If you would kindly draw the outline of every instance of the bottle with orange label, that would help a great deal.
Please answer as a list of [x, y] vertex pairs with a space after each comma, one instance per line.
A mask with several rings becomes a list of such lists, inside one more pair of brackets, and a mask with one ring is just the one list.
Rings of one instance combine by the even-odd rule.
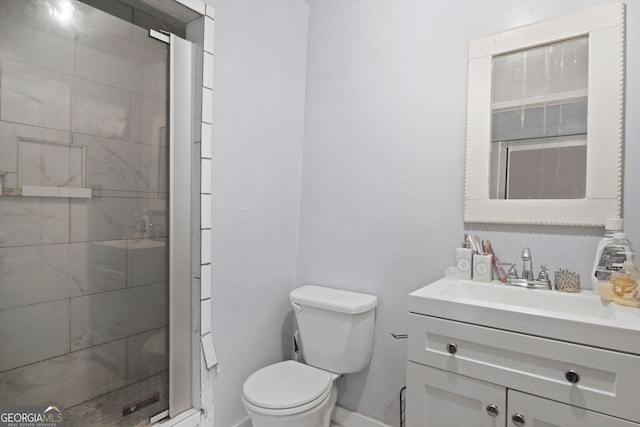
[[634, 307], [640, 307], [639, 291], [638, 286], [638, 279], [634, 261], [633, 253], [627, 253], [626, 258], [620, 270], [612, 275], [610, 282], [611, 282], [614, 295], [613, 301], [618, 304]]

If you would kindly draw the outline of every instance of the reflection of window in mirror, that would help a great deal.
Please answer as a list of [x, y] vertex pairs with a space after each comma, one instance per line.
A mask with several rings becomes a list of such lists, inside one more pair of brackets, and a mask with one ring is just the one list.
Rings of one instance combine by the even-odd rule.
[[490, 199], [584, 199], [586, 192], [588, 78], [588, 35], [492, 57], [491, 90], [491, 144]]
[[621, 1], [614, 1], [476, 39], [469, 42], [464, 207], [465, 223], [494, 223], [602, 226], [605, 218], [620, 218], [622, 214], [625, 72], [625, 4]]

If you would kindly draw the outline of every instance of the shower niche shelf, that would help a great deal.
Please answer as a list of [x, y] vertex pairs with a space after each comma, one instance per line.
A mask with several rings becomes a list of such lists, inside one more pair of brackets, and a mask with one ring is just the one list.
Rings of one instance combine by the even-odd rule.
[[4, 196], [37, 197], [77, 198], [92, 198], [92, 188], [63, 187], [49, 186], [38, 186], [26, 185], [21, 188], [0, 188], [0, 197]]
[[81, 198], [92, 198], [92, 189], [86, 187], [86, 155], [87, 147], [84, 145], [54, 141], [19, 137], [17, 143], [17, 171], [0, 171], [0, 195], [7, 196]]

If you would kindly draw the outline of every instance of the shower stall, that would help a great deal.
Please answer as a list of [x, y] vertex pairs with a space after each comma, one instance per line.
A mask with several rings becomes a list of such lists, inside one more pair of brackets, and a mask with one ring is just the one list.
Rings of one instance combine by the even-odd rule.
[[[179, 311], [192, 303], [192, 277], [197, 274], [190, 256], [192, 245], [192, 212], [196, 212], [198, 186], [191, 174], [195, 138], [192, 133], [195, 100], [188, 101], [186, 128], [171, 120], [170, 89], [173, 85], [170, 44], [149, 37], [149, 28], [163, 29], [184, 37], [187, 29], [168, 17], [130, 1], [94, 2], [111, 8], [104, 12], [87, 3], [74, 0], [0, 0], [0, 406], [27, 405], [56, 405], [63, 406], [66, 426], [145, 425], [152, 415], [169, 411], [171, 398], [170, 370], [171, 339], [182, 339], [189, 352], [191, 335], [170, 337], [170, 325], [196, 316]], [[186, 149], [176, 154], [170, 136], [181, 129], [187, 134]], [[182, 286], [189, 300], [174, 304], [175, 286]], [[173, 196], [184, 206], [174, 209]], [[195, 67], [189, 65], [184, 73], [194, 73]], [[191, 355], [184, 362], [190, 370]]]

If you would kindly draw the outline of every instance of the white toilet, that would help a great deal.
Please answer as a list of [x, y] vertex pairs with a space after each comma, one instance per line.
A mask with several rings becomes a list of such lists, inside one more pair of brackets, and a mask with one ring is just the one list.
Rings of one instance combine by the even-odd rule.
[[337, 389], [333, 381], [342, 374], [358, 372], [367, 367], [371, 359], [377, 301], [375, 296], [317, 286], [304, 286], [291, 291], [290, 300], [294, 308], [299, 330], [302, 351], [306, 364], [289, 360], [265, 367], [252, 374], [243, 384], [242, 401], [251, 419], [253, 427], [329, 427], [331, 414], [337, 398]]

